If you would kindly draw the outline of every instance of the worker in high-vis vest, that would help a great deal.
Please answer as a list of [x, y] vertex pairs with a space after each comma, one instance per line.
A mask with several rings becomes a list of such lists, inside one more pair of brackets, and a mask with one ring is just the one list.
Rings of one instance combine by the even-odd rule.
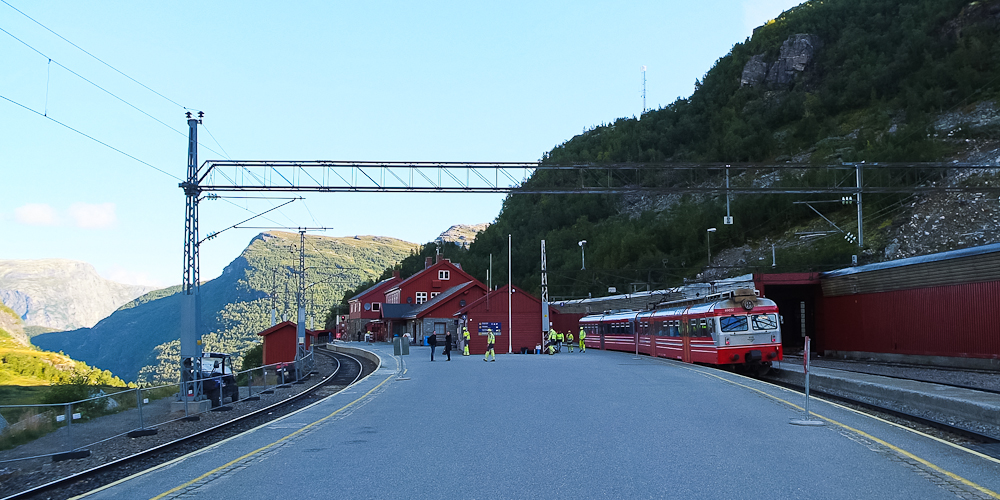
[[586, 334], [585, 330], [581, 327], [579, 334], [579, 344], [580, 350], [581, 352], [585, 352], [586, 348], [585, 343]]
[[565, 336], [563, 332], [558, 332], [557, 335], [557, 351], [561, 351], [561, 348], [565, 340]]
[[486, 352], [484, 356], [484, 361], [488, 361], [489, 357], [492, 353], [493, 359], [491, 360], [495, 362], [495, 353], [494, 349], [495, 341], [495, 336], [491, 329], [488, 333], [487, 340], [488, 344]]
[[549, 349], [549, 354], [554, 354], [557, 340], [557, 332], [553, 329], [551, 327], [548, 336], [548, 341], [546, 345]]
[[467, 327], [463, 326], [463, 345], [464, 343], [463, 352], [463, 356], [469, 356], [469, 352], [470, 334]]
[[573, 332], [567, 332], [566, 336], [566, 340], [568, 348], [570, 353], [572, 353], [574, 348], [574, 337], [572, 333]]

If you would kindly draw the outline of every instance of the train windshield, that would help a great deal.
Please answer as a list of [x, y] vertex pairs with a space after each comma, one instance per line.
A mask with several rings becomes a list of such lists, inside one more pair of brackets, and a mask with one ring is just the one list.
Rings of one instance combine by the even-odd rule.
[[775, 314], [760, 314], [751, 316], [752, 325], [754, 330], [773, 330], [777, 328], [777, 319]]
[[720, 328], [722, 332], [739, 332], [748, 330], [748, 320], [747, 316], [729, 316], [729, 317], [720, 317]]

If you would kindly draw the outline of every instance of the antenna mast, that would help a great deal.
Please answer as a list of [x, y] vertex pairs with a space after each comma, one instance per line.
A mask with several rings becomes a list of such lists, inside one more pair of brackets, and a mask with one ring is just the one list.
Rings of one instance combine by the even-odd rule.
[[643, 79], [642, 96], [643, 102], [642, 113], [645, 113], [647, 108], [646, 107], [646, 71], [647, 67], [643, 64], [640, 69], [641, 69]]

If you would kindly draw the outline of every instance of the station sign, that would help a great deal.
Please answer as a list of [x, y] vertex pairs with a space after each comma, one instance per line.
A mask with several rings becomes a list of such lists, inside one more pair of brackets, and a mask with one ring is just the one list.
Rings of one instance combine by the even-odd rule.
[[501, 335], [502, 327], [502, 322], [480, 322], [478, 328], [478, 335], [482, 336], [486, 336], [491, 332], [496, 336]]

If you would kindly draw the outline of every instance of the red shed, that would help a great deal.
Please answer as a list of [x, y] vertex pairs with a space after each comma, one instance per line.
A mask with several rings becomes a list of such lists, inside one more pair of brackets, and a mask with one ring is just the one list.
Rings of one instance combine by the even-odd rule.
[[[496, 335], [495, 349], [498, 354], [510, 352], [520, 353], [523, 347], [532, 350], [542, 343], [541, 317], [542, 305], [539, 299], [515, 286], [511, 295], [512, 308], [508, 314], [508, 287], [504, 286], [473, 302], [455, 313], [456, 317], [463, 318], [471, 334], [470, 345], [470, 354], [484, 354], [486, 350], [487, 328], [500, 328], [500, 334]], [[577, 331], [578, 321], [582, 314], [561, 314], [550, 306], [550, 324], [558, 331]], [[514, 325], [511, 337], [510, 324]]]
[[[294, 361], [297, 347], [296, 323], [285, 321], [257, 334], [264, 338], [263, 362], [265, 365], [274, 363]], [[306, 349], [309, 349], [316, 340], [318, 334], [306, 329]]]

